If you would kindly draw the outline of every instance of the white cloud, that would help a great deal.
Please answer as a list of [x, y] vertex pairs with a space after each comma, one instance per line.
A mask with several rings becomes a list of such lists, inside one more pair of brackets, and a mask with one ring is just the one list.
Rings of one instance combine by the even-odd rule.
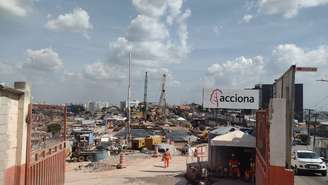
[[242, 22], [248, 23], [253, 19], [253, 15], [247, 14], [248, 15], [244, 15], [242, 19], [244, 21]]
[[[322, 45], [315, 49], [309, 50], [311, 49], [304, 49], [294, 44], [283, 44], [279, 45], [273, 50], [271, 60], [272, 61], [269, 65], [270, 68], [277, 73], [282, 73], [288, 67], [295, 64], [295, 65], [305, 67], [318, 67], [319, 71], [316, 73], [310, 73], [311, 76], [317, 76], [317, 78], [324, 78], [328, 73], [328, 45]], [[301, 77], [305, 81], [308, 76], [309, 78], [309, 74], [305, 75], [301, 75], [306, 78]]]
[[321, 66], [324, 65], [328, 65], [328, 46], [325, 45], [319, 46], [319, 48], [312, 50], [308, 50], [308, 51], [295, 45], [296, 44], [281, 44], [283, 45], [278, 45], [273, 51], [273, 61], [278, 63], [278, 65], [284, 64], [291, 65], [295, 64], [298, 65], [317, 65]]
[[94, 63], [89, 65], [86, 65], [83, 72], [84, 77], [88, 78], [86, 79], [97, 80], [121, 80], [126, 78], [127, 71], [123, 69], [119, 66], [109, 65], [99, 62], [98, 63]]
[[159, 17], [163, 15], [164, 14], [167, 7], [166, 0], [155, 0], [157, 1], [149, 0], [132, 0], [133, 4], [139, 13], [147, 16], [154, 17]]
[[278, 14], [282, 15], [286, 18], [291, 18], [297, 15], [299, 11], [300, 10], [306, 8], [315, 7], [328, 4], [328, 0], [257, 0], [257, 8], [258, 6], [260, 12], [266, 14], [271, 15]]
[[292, 65], [307, 67], [318, 67], [319, 72], [315, 73], [298, 74], [299, 81], [304, 82], [309, 82], [309, 80], [313, 83], [316, 79], [325, 78], [328, 73], [328, 45], [322, 45], [314, 49], [305, 49], [293, 44], [282, 44], [275, 47], [272, 52], [272, 55], [266, 58], [259, 56], [247, 58], [243, 56], [220, 63], [213, 64], [207, 68], [206, 82], [205, 80], [207, 86], [212, 86], [217, 85], [221, 87], [235, 88], [236, 87], [250, 87], [257, 83], [262, 82], [272, 83], [274, 79], [281, 75]]
[[52, 30], [67, 31], [74, 32], [85, 33], [89, 30], [93, 29], [93, 26], [90, 21], [90, 16], [89, 18], [88, 12], [81, 8], [74, 8], [73, 12], [62, 15], [60, 15], [56, 18], [54, 19], [48, 20], [47, 24], [45, 25], [47, 29]]
[[[131, 51], [134, 74], [143, 74], [145, 69], [158, 70], [160, 71], [170, 64], [177, 64], [182, 62], [186, 57], [189, 51], [188, 48], [188, 39], [187, 18], [191, 15], [191, 11], [189, 9], [182, 11], [183, 0], [160, 0], [156, 1], [150, 0], [133, 0], [132, 2], [138, 13], [136, 17], [132, 19], [124, 35], [117, 38], [114, 42], [110, 43], [110, 50], [108, 59], [106, 61], [86, 66], [84, 70], [84, 75], [90, 79], [96, 80], [107, 79], [111, 79], [118, 76], [120, 79], [127, 76], [119, 73], [126, 74], [129, 52]], [[175, 85], [179, 84], [175, 81]]]
[[258, 56], [251, 58], [247, 58], [242, 56], [233, 60], [229, 60], [222, 63], [217, 63], [212, 65], [208, 67], [207, 72], [206, 80], [205, 81], [205, 85], [209, 87], [211, 86], [218, 85], [225, 88], [236, 87], [247, 87], [256, 83], [260, 81], [261, 77], [264, 73], [265, 69], [265, 63], [263, 57]]
[[166, 19], [167, 23], [170, 25], [172, 25], [175, 18], [181, 14], [181, 8], [183, 4], [183, 0], [168, 0], [167, 2], [169, 14]]
[[[181, 9], [183, 0], [174, 1], [170, 0], [161, 0], [157, 1], [147, 0], [133, 0], [133, 4], [136, 8], [139, 14], [132, 20], [124, 36], [118, 38], [115, 42], [111, 43], [111, 48], [110, 57], [108, 63], [117, 63], [126, 64], [129, 52], [132, 48], [133, 61], [135, 65], [139, 65], [147, 67], [162, 67], [169, 64], [174, 64], [182, 62], [185, 59], [188, 52], [188, 48], [187, 39], [188, 41], [187, 18], [191, 15], [191, 10], [185, 10], [183, 13]], [[168, 19], [170, 20], [168, 22], [163, 20]]]
[[11, 15], [18, 16], [26, 16], [28, 12], [28, 7], [31, 2], [31, 0], [0, 0], [0, 13], [3, 12], [7, 13]]
[[48, 72], [55, 71], [59, 69], [63, 68], [63, 63], [57, 52], [50, 48], [46, 48], [44, 49], [36, 50], [32, 50], [30, 49], [26, 50], [27, 58], [26, 62], [21, 66], [25, 69], [31, 69], [37, 71], [44, 72]]
[[189, 9], [187, 9], [178, 19], [178, 34], [182, 51], [187, 52], [188, 52], [188, 48], [187, 44], [188, 36], [187, 24], [186, 22], [188, 18], [189, 18], [191, 14], [191, 10]]
[[165, 25], [156, 19], [143, 15], [138, 15], [136, 18], [131, 21], [131, 23], [128, 28], [126, 37], [129, 41], [133, 42], [152, 41], [163, 41], [168, 38], [169, 34], [169, 33]]
[[222, 24], [221, 26], [215, 25], [213, 28], [213, 31], [217, 36], [223, 28]]

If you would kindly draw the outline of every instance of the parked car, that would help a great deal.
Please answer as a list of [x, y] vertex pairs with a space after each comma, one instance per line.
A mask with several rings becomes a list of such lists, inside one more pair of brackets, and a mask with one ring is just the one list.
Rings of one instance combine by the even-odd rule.
[[294, 168], [295, 174], [298, 174], [302, 172], [320, 173], [324, 176], [327, 176], [327, 168], [326, 164], [319, 156], [319, 155], [312, 151], [308, 150], [297, 150], [293, 152], [292, 161], [292, 167]]

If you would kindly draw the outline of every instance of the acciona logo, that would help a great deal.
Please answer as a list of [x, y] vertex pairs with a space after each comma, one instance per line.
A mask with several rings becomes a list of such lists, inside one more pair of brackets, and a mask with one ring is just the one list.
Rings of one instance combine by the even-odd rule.
[[214, 89], [211, 94], [210, 102], [218, 107], [220, 103], [228, 102], [226, 103], [254, 103], [255, 99], [256, 98], [252, 96], [238, 95], [238, 93], [236, 93], [233, 95], [224, 95], [223, 91], [219, 89]]

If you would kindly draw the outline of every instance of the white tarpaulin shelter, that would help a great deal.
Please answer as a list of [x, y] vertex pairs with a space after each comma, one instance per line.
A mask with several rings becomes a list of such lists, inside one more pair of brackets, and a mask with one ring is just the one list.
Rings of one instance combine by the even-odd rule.
[[243, 132], [239, 130], [235, 130], [237, 131], [230, 132], [226, 134], [218, 136], [217, 136], [211, 140], [211, 146], [221, 146], [240, 147], [255, 148], [256, 144], [256, 138], [253, 136]]

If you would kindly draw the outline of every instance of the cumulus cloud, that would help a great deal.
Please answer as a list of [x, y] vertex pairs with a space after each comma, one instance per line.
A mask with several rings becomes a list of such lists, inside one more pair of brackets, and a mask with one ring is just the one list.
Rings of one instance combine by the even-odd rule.
[[88, 65], [85, 66], [83, 73], [85, 77], [94, 80], [121, 80], [126, 78], [126, 75], [125, 75], [127, 71], [122, 71], [123, 69], [118, 66], [111, 65], [107, 65], [103, 63], [99, 62], [97, 63], [95, 63]]
[[248, 23], [253, 19], [253, 15], [247, 14], [245, 15], [244, 15], [242, 19], [244, 21], [242, 22]]
[[328, 0], [257, 0], [257, 6], [259, 10], [259, 12], [270, 15], [278, 14], [282, 15], [286, 18], [291, 18], [297, 15], [300, 10], [306, 8], [315, 7], [328, 4]]
[[293, 44], [282, 44], [275, 47], [272, 52], [271, 56], [265, 58], [261, 56], [251, 57], [249, 58], [242, 56], [235, 59], [213, 64], [207, 68], [206, 83], [207, 86], [213, 86], [217, 85], [230, 88], [241, 87], [249, 87], [260, 82], [267, 82], [272, 83], [274, 79], [285, 72], [290, 65], [295, 65], [305, 67], [318, 67], [319, 71], [318, 72], [299, 76], [301, 81], [307, 81], [311, 75], [312, 79], [312, 83], [316, 79], [324, 78], [328, 73], [328, 45], [322, 45], [314, 49], [305, 49]]
[[141, 14], [152, 17], [159, 17], [163, 15], [166, 9], [166, 5], [167, 1], [165, 0], [159, 0], [155, 1], [151, 0], [133, 0], [133, 4], [138, 12]]
[[37, 71], [44, 72], [48, 72], [55, 71], [62, 68], [63, 67], [63, 63], [57, 52], [50, 48], [44, 48], [46, 49], [33, 50], [29, 49], [26, 51], [27, 57], [27, 61], [26, 59], [25, 63], [21, 66], [26, 69], [31, 69]]
[[33, 0], [0, 0], [0, 13], [3, 12], [11, 15], [18, 16], [22, 17], [27, 15], [28, 11], [28, 8], [32, 1]]
[[[133, 4], [138, 12], [138, 14], [131, 22], [124, 36], [120, 37], [111, 44], [111, 51], [109, 61], [109, 63], [126, 63], [126, 59], [130, 50], [132, 50], [134, 63], [138, 65], [142, 65], [147, 67], [151, 66], [156, 67], [161, 67], [169, 64], [182, 62], [185, 58], [188, 52], [187, 39], [188, 41], [187, 19], [191, 13], [191, 11], [187, 9], [183, 13], [181, 9], [183, 1], [179, 0], [174, 1], [170, 0], [161, 0], [157, 1], [147, 0], [133, 0]], [[169, 19], [168, 23], [162, 20], [166, 18]], [[174, 35], [177, 35], [177, 41], [173, 39]]]
[[90, 16], [89, 16], [87, 11], [81, 8], [74, 8], [73, 12], [61, 15], [60, 14], [57, 18], [48, 20], [47, 24], [45, 25], [47, 29], [52, 30], [67, 31], [74, 32], [85, 33], [93, 28], [93, 26], [90, 21]]
[[169, 33], [165, 25], [156, 19], [143, 15], [139, 15], [134, 19], [132, 20], [128, 28], [126, 36], [126, 39], [130, 41], [131, 42], [154, 41], [162, 41], [168, 38], [169, 34]]
[[324, 78], [328, 73], [328, 45], [322, 45], [315, 49], [309, 50], [311, 49], [304, 49], [294, 44], [283, 44], [279, 45], [273, 50], [271, 59], [272, 61], [269, 66], [271, 68], [275, 71], [280, 73], [284, 71], [288, 66], [292, 65], [303, 66], [318, 67], [319, 71], [317, 73], [313, 73], [310, 75], [317, 75], [317, 78]]
[[221, 63], [212, 64], [212, 65], [208, 67], [207, 72], [206, 80], [205, 81], [205, 85], [209, 87], [216, 85], [220, 85], [220, 87], [224, 87], [228, 88], [235, 87], [233, 88], [242, 87], [246, 87], [249, 85], [259, 82], [261, 78], [265, 71], [265, 63], [263, 57], [257, 56], [252, 58], [248, 58], [243, 56], [230, 60]]
[[273, 61], [274, 61], [280, 64], [286, 64], [290, 65], [294, 64], [299, 65], [328, 65], [328, 46], [324, 45], [320, 46], [316, 49], [312, 50], [306, 50], [294, 44], [281, 44], [283, 45], [278, 45], [273, 51]]
[[183, 0], [169, 0], [167, 1], [169, 14], [166, 19], [166, 20], [169, 25], [172, 25], [175, 18], [181, 14], [181, 8], [183, 4]]
[[[134, 71], [137, 74], [145, 72], [145, 68], [157, 70], [158, 69], [165, 68], [171, 64], [178, 64], [184, 61], [189, 51], [188, 44], [188, 35], [187, 20], [191, 13], [190, 9], [182, 10], [183, 0], [160, 0], [156, 1], [150, 0], [133, 0], [132, 2], [138, 13], [136, 17], [132, 19], [124, 35], [118, 37], [115, 41], [110, 43], [110, 47], [109, 58], [101, 64], [86, 66], [85, 72], [88, 78], [99, 79], [99, 74], [105, 71], [97, 73], [91, 72], [99, 69], [99, 65], [104, 66], [101, 68], [109, 73], [113, 73], [112, 69], [114, 69], [115, 73], [122, 72], [126, 72], [129, 54], [131, 51]], [[105, 75], [101, 75], [100, 79], [110, 77]]]

